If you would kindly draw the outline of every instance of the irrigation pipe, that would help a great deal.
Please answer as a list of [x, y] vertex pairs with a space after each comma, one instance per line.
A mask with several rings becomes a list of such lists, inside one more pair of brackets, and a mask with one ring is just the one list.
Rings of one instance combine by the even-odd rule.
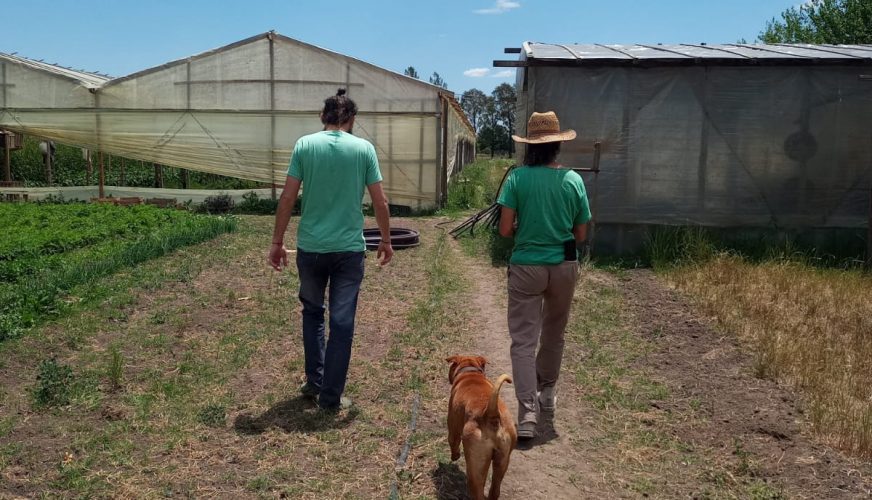
[[414, 396], [412, 407], [411, 417], [409, 425], [409, 432], [404, 444], [396, 460], [395, 477], [390, 490], [389, 500], [399, 500], [399, 487], [397, 475], [404, 469], [412, 446], [411, 441], [417, 426], [417, 418], [420, 405], [420, 393], [416, 392]]

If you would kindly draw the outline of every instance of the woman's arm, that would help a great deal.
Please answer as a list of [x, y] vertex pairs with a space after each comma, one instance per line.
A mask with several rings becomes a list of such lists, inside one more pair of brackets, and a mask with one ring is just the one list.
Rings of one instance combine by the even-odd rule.
[[577, 245], [578, 244], [584, 242], [587, 238], [587, 223], [583, 223], [585, 224], [580, 224], [574, 225], [572, 231]]
[[505, 206], [501, 206], [501, 210], [499, 226], [499, 232], [501, 236], [508, 238], [513, 236], [515, 231], [515, 223], [516, 211]]

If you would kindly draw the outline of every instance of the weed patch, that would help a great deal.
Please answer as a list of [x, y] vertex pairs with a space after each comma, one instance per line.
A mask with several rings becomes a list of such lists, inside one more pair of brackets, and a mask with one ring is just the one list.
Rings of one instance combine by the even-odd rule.
[[33, 392], [33, 400], [35, 408], [46, 408], [67, 405], [71, 400], [73, 388], [74, 378], [72, 369], [68, 366], [63, 364], [59, 364], [56, 359], [52, 358], [41, 362], [39, 366], [39, 370], [37, 378], [37, 384]]

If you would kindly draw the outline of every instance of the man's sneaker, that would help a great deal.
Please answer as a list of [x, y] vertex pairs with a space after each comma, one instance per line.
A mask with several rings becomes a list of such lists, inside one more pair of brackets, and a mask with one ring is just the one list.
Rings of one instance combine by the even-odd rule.
[[518, 424], [517, 429], [517, 435], [518, 439], [523, 441], [535, 439], [536, 435], [536, 422], [526, 421]]
[[346, 397], [340, 397], [340, 400], [338, 404], [330, 406], [323, 406], [319, 405], [319, 408], [324, 411], [331, 412], [335, 412], [348, 409], [352, 407], [353, 403], [351, 399]]
[[320, 392], [317, 388], [310, 384], [311, 383], [306, 382], [301, 386], [299, 390], [301, 395], [306, 398], [316, 400]]
[[556, 404], [557, 398], [556, 389], [553, 385], [552, 387], [547, 387], [538, 393], [539, 405], [540, 410], [546, 412], [554, 412], [556, 408]]

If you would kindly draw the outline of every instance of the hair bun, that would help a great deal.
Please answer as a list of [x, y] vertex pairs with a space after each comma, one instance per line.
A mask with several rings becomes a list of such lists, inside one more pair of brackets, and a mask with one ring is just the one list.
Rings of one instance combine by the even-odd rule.
[[342, 96], [346, 94], [346, 89], [342, 88], [339, 88], [337, 91], [336, 95], [338, 96]]

